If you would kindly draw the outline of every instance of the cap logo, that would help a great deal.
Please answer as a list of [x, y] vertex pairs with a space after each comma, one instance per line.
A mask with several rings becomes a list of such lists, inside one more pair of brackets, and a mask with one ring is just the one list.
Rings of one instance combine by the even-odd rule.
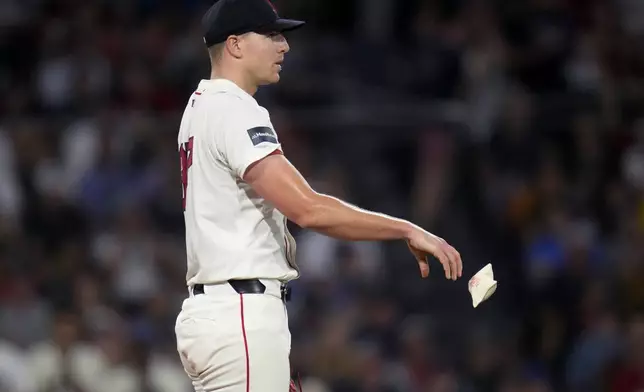
[[277, 10], [276, 8], [270, 0], [265, 0], [266, 2], [271, 8], [276, 15], [277, 15]]

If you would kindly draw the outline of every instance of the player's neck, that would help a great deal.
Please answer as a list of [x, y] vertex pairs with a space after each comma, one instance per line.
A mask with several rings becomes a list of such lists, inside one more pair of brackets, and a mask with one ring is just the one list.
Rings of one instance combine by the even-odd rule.
[[211, 80], [218, 79], [225, 79], [231, 81], [247, 93], [252, 96], [256, 93], [258, 87], [255, 83], [250, 81], [248, 77], [246, 77], [242, 74], [231, 72], [226, 72], [222, 70], [217, 70], [213, 69], [210, 76]]

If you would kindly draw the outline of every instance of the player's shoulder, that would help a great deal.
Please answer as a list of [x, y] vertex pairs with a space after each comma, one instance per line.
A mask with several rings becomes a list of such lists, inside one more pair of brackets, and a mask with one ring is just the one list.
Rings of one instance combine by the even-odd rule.
[[250, 127], [259, 125], [270, 126], [270, 118], [267, 111], [259, 105], [253, 104], [237, 97], [233, 96], [233, 97], [224, 98], [221, 105], [217, 105], [221, 110], [221, 119], [226, 123], [234, 126], [234, 128], [241, 127]]
[[218, 112], [228, 117], [267, 117], [268, 113], [264, 108], [260, 106], [255, 102], [243, 98], [236, 94], [226, 91], [217, 91], [202, 95], [210, 108], [219, 108]]
[[228, 107], [233, 108], [240, 109], [246, 106], [241, 97], [238, 96], [227, 91], [205, 91], [201, 92], [198, 90], [193, 94], [198, 95], [198, 98], [209, 103], [213, 104], [217, 104], [218, 107]]

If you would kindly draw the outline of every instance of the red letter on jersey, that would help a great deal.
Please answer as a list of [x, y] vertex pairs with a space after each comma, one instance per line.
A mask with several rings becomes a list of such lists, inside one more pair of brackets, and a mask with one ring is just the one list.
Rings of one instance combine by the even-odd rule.
[[192, 165], [193, 141], [193, 137], [190, 137], [188, 142], [182, 144], [179, 149], [180, 157], [181, 171], [182, 193], [182, 207], [184, 211], [186, 207], [186, 202], [188, 183], [188, 170]]

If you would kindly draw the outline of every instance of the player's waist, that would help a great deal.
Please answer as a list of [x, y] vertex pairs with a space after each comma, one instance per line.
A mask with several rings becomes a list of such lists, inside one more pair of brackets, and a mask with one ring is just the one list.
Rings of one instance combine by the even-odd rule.
[[212, 264], [228, 264], [232, 263], [257, 265], [257, 263], [270, 262], [280, 262], [291, 256], [291, 253], [284, 242], [281, 243], [273, 240], [250, 245], [240, 245], [236, 244], [228, 245], [222, 245], [220, 240], [215, 241], [209, 238], [204, 237], [198, 241], [198, 247], [191, 243], [188, 243], [188, 255], [190, 260], [206, 262]]
[[299, 276], [299, 269], [296, 263], [291, 261], [289, 256], [278, 249], [276, 251], [259, 253], [249, 252], [235, 252], [225, 251], [215, 248], [204, 248], [198, 252], [188, 251], [188, 267], [193, 273], [189, 274], [188, 284], [199, 283], [223, 282], [232, 279], [242, 279], [250, 277], [260, 277], [266, 279], [274, 279], [284, 281], [292, 280]]
[[225, 282], [210, 284], [201, 284], [199, 283], [188, 286], [190, 296], [206, 295], [211, 296], [220, 296], [244, 294], [259, 294], [270, 295], [285, 301], [290, 300], [290, 287], [285, 283], [276, 279], [232, 279]]

